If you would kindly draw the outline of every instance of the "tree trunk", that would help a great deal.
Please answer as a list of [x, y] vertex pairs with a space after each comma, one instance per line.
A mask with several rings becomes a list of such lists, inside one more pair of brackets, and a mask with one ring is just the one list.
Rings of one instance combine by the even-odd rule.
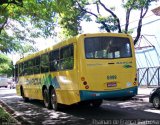
[[128, 9], [127, 8], [126, 16], [126, 20], [125, 31], [126, 35], [128, 33], [129, 21], [130, 17], [130, 13], [132, 8]]
[[137, 31], [137, 35], [134, 41], [134, 45], [137, 43], [141, 34], [142, 23], [142, 19], [140, 19], [138, 25]]
[[102, 7], [108, 12], [116, 19], [117, 23], [118, 32], [121, 33], [122, 31], [121, 30], [120, 21], [118, 17], [110, 10], [100, 1], [102, 0], [98, 0]]
[[143, 11], [144, 8], [142, 6], [140, 16], [138, 24], [137, 33], [137, 35], [134, 41], [134, 45], [137, 43], [141, 34], [142, 22], [142, 20], [148, 11], [148, 8], [146, 8], [144, 14]]

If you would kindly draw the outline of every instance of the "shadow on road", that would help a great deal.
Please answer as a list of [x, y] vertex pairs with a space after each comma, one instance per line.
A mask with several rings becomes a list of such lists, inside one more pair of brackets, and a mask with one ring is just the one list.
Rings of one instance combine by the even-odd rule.
[[87, 124], [93, 124], [94, 120], [98, 120], [117, 119], [117, 120], [122, 119], [159, 119], [159, 114], [149, 113], [147, 113], [144, 111], [153, 107], [148, 103], [141, 101], [136, 100], [124, 101], [104, 101], [101, 107], [99, 108], [86, 107], [78, 105], [64, 106], [60, 111], [56, 112], [52, 110], [45, 109], [42, 101], [34, 100], [30, 100], [28, 103], [24, 102], [22, 98], [13, 94], [6, 94], [1, 96], [0, 95], [0, 99], [1, 99], [11, 107], [15, 110], [17, 115], [22, 116], [27, 120], [28, 124], [30, 124], [34, 125], [41, 124], [47, 125], [48, 124], [54, 124], [58, 125], [67, 124], [72, 125], [72, 124], [76, 125]]

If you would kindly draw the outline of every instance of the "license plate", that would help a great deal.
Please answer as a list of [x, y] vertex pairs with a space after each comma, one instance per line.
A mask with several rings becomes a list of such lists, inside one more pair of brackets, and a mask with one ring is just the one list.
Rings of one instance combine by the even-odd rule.
[[107, 87], [116, 87], [117, 85], [117, 83], [115, 82], [109, 82], [111, 83], [107, 83]]

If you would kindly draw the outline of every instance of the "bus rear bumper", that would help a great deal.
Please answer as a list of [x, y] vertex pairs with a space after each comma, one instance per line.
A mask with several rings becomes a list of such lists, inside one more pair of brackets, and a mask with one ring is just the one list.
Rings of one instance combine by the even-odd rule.
[[120, 90], [108, 91], [92, 91], [84, 90], [80, 90], [80, 97], [81, 101], [91, 100], [100, 99], [113, 99], [129, 97], [133, 97], [133, 96], [137, 95], [138, 87], [136, 86], [137, 87], [133, 87], [129, 88]]

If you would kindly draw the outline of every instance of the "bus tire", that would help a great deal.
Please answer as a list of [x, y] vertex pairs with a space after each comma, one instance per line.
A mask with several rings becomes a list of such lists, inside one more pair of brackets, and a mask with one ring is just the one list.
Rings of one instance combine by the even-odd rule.
[[160, 98], [158, 96], [154, 96], [153, 99], [153, 107], [157, 109], [160, 109]]
[[52, 88], [50, 92], [50, 108], [56, 111], [59, 109], [59, 105], [57, 101], [57, 98], [56, 93], [54, 88]]
[[50, 106], [49, 101], [50, 103], [49, 98], [49, 93], [47, 88], [44, 88], [43, 93], [43, 101], [46, 108], [50, 108]]
[[29, 98], [25, 97], [23, 87], [20, 88], [21, 92], [21, 95], [23, 99], [24, 102], [28, 102], [29, 100]]
[[90, 102], [90, 106], [96, 108], [100, 107], [101, 103], [102, 105], [103, 100], [99, 99], [100, 100], [94, 100]]

